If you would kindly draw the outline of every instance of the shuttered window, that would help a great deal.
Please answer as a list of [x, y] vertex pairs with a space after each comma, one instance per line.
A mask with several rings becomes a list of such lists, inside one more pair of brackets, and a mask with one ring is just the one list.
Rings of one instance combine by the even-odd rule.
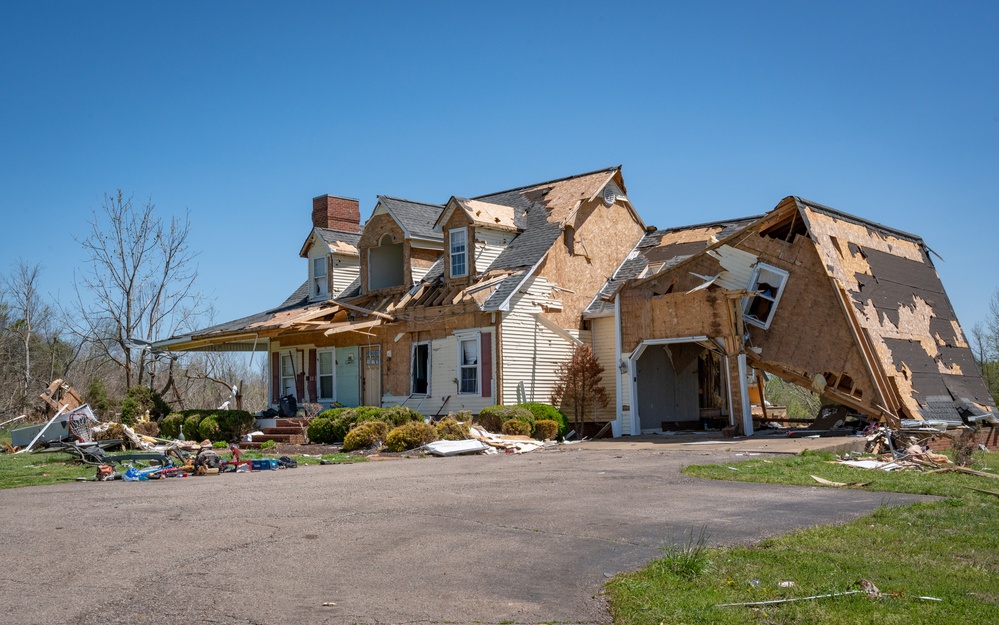
[[478, 336], [460, 339], [459, 344], [459, 394], [477, 394], [479, 391], [479, 351]]

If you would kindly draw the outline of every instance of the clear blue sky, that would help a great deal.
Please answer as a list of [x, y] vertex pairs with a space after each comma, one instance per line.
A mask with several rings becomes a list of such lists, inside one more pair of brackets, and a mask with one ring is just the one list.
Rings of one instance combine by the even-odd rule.
[[359, 198], [366, 219], [379, 193], [441, 203], [452, 195], [472, 196], [622, 163], [630, 197], [647, 223], [663, 227], [766, 212], [787, 195], [797, 195], [920, 235], [944, 258], [938, 269], [966, 331], [986, 314], [988, 300], [996, 288], [999, 176], [999, 3], [989, 2], [675, 3], [281, 2], [0, 2], [0, 7], [0, 270], [6, 271], [18, 258], [43, 264], [42, 288], [54, 298], [68, 299], [81, 254], [71, 235], [87, 231], [86, 219], [105, 193], [120, 188], [142, 202], [150, 198], [167, 215], [190, 211], [203, 291], [211, 294], [222, 322], [278, 304], [306, 277], [306, 263], [296, 255], [310, 228], [311, 197], [325, 193]]

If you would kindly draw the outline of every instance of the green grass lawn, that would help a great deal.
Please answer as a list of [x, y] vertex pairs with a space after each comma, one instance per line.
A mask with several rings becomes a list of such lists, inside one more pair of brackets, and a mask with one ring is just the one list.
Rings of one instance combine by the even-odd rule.
[[[63, 453], [30, 453], [16, 454], [0, 453], [0, 489], [42, 485], [74, 481], [81, 477], [90, 479], [95, 477], [96, 471], [95, 467], [73, 462], [72, 457]], [[327, 460], [334, 464], [365, 462], [367, 458], [339, 453], [319, 456], [293, 456], [300, 465], [320, 464], [321, 460]], [[258, 459], [266, 457], [277, 457], [277, 454], [266, 454], [256, 451], [245, 451], [242, 459]], [[10, 433], [0, 433], [0, 441], [10, 442]], [[229, 454], [224, 450], [217, 450], [224, 459], [229, 459]], [[147, 462], [141, 466], [148, 466]], [[117, 452], [108, 452], [112, 455]]]
[[[640, 571], [616, 577], [607, 584], [615, 624], [702, 623], [812, 623], [826, 625], [869, 623], [887, 625], [999, 623], [999, 497], [972, 491], [970, 487], [999, 492], [999, 480], [955, 473], [934, 474], [865, 470], [828, 464], [832, 455], [806, 454], [796, 457], [759, 459], [733, 464], [690, 466], [684, 472], [704, 478], [818, 486], [811, 475], [839, 482], [872, 482], [865, 490], [936, 495], [945, 499], [902, 507], [883, 507], [873, 514], [844, 525], [813, 528], [770, 539], [752, 547], [699, 549], [697, 536], [664, 550], [664, 556]], [[756, 607], [721, 607], [717, 604], [775, 600], [856, 590], [860, 580], [871, 580], [885, 596], [877, 599], [861, 594]], [[999, 466], [999, 458], [984, 453], [975, 468], [981, 470]], [[925, 595], [942, 601], [920, 600]]]

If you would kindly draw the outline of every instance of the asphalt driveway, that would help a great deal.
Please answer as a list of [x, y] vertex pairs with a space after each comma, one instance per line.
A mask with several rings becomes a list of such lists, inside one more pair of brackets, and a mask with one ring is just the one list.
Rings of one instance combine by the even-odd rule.
[[523, 455], [409, 459], [136, 483], [80, 483], [0, 491], [0, 622], [29, 624], [190, 623], [281, 624], [308, 623], [607, 623], [610, 619], [600, 590], [609, 575], [638, 568], [656, 556], [661, 543], [705, 524], [713, 544], [749, 543], [796, 528], [851, 520], [885, 503], [904, 504], [920, 497], [812, 487], [785, 487], [700, 480], [679, 474], [685, 463], [739, 460], [731, 450], [669, 451], [591, 447], [541, 451]]

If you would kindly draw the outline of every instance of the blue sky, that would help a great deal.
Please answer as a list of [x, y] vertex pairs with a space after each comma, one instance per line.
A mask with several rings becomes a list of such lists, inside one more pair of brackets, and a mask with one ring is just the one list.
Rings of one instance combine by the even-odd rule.
[[999, 218], [999, 2], [684, 3], [505, 3], [15, 2], [0, 0], [0, 209], [4, 232], [0, 272], [20, 260], [43, 263], [42, 289], [53, 298], [68, 299], [82, 255], [72, 235], [87, 233], [87, 219], [104, 194], [120, 188], [142, 203], [151, 198], [165, 216], [190, 212], [202, 290], [212, 296], [220, 322], [277, 305], [305, 278], [307, 267], [296, 255], [310, 228], [311, 197], [326, 193], [359, 198], [366, 219], [379, 193], [438, 203], [623, 163], [629, 195], [647, 223], [665, 227], [766, 212], [787, 195], [797, 195], [917, 234], [945, 259], [937, 267], [965, 330], [986, 316], [988, 300], [999, 285], [995, 247]]

